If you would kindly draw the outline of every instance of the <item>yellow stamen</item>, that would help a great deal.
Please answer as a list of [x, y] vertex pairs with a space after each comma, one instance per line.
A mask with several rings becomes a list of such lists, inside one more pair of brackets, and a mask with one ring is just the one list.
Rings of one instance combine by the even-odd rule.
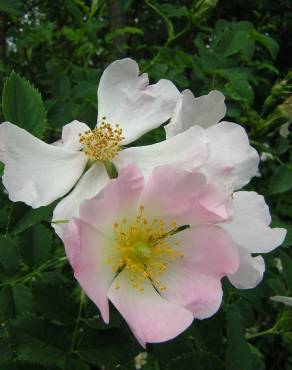
[[164, 291], [168, 288], [160, 282], [159, 277], [168, 269], [168, 261], [183, 258], [183, 254], [177, 250], [179, 242], [175, 241], [171, 241], [170, 237], [177, 229], [177, 225], [175, 221], [168, 223], [163, 220], [155, 218], [152, 220], [144, 216], [144, 207], [142, 204], [134, 222], [130, 223], [125, 219], [113, 224], [113, 228], [115, 232], [116, 247], [119, 257], [118, 261], [114, 263], [110, 261], [111, 266], [116, 272], [123, 268], [129, 275], [132, 286], [142, 292], [144, 291], [144, 283], [148, 278], [160, 291]]
[[[117, 124], [115, 128], [113, 128], [110, 123], [102, 122], [99, 126], [92, 130], [85, 131], [83, 134], [79, 134], [80, 138], [79, 141], [83, 146], [84, 153], [91, 158], [96, 160], [105, 161], [109, 161], [113, 159], [118, 153], [121, 149], [120, 144], [121, 140], [125, 138], [122, 135], [122, 130]], [[102, 118], [105, 119], [105, 117]]]

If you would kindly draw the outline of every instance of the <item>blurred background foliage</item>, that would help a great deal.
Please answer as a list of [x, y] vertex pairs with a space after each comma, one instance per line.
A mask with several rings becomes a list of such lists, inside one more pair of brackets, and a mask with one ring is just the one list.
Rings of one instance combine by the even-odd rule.
[[[269, 300], [271, 296], [278, 294], [292, 296], [292, 224], [292, 163], [291, 142], [292, 102], [292, 39], [292, 0], [231, 0], [227, 1], [205, 0], [91, 0], [0, 0], [0, 82], [3, 95], [1, 106], [1, 120], [10, 120], [50, 143], [58, 138], [63, 125], [75, 119], [94, 125], [96, 121], [96, 92], [99, 78], [104, 68], [114, 59], [130, 56], [139, 62], [142, 71], [148, 72], [153, 81], [168, 77], [181, 89], [190, 88], [196, 96], [218, 89], [225, 94], [228, 108], [227, 119], [242, 124], [248, 132], [252, 143], [261, 155], [259, 174], [247, 187], [264, 195], [271, 208], [274, 224], [288, 228], [288, 235], [282, 247], [265, 257], [267, 268], [264, 280], [256, 289], [243, 291], [232, 288], [228, 282], [224, 282], [224, 303], [218, 313], [210, 319], [195, 323], [185, 333], [169, 343], [147, 346], [147, 356], [136, 342], [120, 315], [112, 308], [110, 326], [103, 325], [97, 309], [81, 292], [68, 264], [60, 241], [51, 230], [49, 221], [54, 205], [33, 210], [21, 203], [10, 203], [2, 186], [0, 201], [0, 370], [88, 370], [93, 369], [198, 370], [292, 370], [292, 310]], [[138, 140], [137, 145], [152, 143], [163, 139], [163, 129], [157, 129]]]

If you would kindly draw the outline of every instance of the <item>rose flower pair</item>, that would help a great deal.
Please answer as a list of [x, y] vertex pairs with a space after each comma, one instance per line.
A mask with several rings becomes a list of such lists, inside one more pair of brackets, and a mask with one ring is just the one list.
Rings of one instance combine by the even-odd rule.
[[[123, 59], [110, 64], [102, 75], [98, 89], [98, 118], [96, 127], [91, 130], [85, 123], [74, 121], [64, 126], [61, 140], [49, 145], [9, 122], [0, 124], [0, 159], [4, 164], [3, 183], [12, 201], [21, 201], [35, 208], [47, 205], [63, 196], [54, 211], [52, 225], [62, 240], [75, 277], [89, 298], [97, 305], [105, 322], [109, 322], [109, 300], [118, 309], [141, 344], [166, 341], [178, 335], [190, 325], [194, 319], [203, 319], [212, 315], [219, 309], [222, 299], [221, 278], [227, 276], [232, 285], [240, 289], [253, 288], [261, 281], [265, 268], [264, 259], [259, 254], [271, 251], [282, 243], [287, 232], [283, 229], [269, 227], [271, 220], [268, 208], [262, 196], [254, 192], [238, 191], [256, 174], [259, 160], [257, 152], [250, 146], [245, 130], [239, 125], [221, 120], [226, 112], [223, 95], [216, 90], [196, 99], [188, 89], [180, 93], [170, 81], [162, 80], [150, 86], [147, 74], [139, 75], [139, 68], [132, 59]], [[130, 144], [147, 132], [167, 122], [165, 128], [166, 140], [152, 145], [130, 147]], [[111, 180], [106, 169], [109, 163], [117, 169], [118, 177]]]

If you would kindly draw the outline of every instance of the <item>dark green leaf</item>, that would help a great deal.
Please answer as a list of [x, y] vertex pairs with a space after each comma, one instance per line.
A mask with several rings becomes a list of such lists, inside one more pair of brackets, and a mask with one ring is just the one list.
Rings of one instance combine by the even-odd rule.
[[36, 306], [37, 310], [41, 313], [46, 317], [50, 319], [61, 320], [67, 322], [73, 320], [77, 315], [77, 302], [74, 301], [71, 296], [72, 293], [66, 289], [65, 285], [60, 283], [51, 283], [40, 281], [36, 281], [32, 283], [32, 292]]
[[290, 292], [292, 292], [292, 259], [286, 253], [282, 252], [281, 253], [281, 259], [283, 268], [283, 272], [287, 286], [288, 286]]
[[17, 285], [15, 286], [6, 286], [0, 290], [0, 310], [2, 314], [5, 319], [15, 318], [22, 315], [33, 312], [34, 311], [33, 304], [32, 296], [31, 292], [29, 288], [23, 285]]
[[260, 43], [268, 50], [270, 54], [273, 59], [276, 59], [279, 49], [279, 46], [277, 42], [272, 38], [263, 34], [256, 32], [254, 34], [254, 39]]
[[39, 223], [32, 228], [24, 232], [21, 236], [19, 249], [22, 258], [26, 264], [32, 267], [38, 265], [47, 260], [49, 256], [52, 249], [52, 232], [46, 227]]
[[25, 79], [14, 72], [10, 76], [6, 81], [4, 87], [2, 100], [3, 108], [3, 113], [6, 121], [13, 123], [26, 130], [38, 137], [42, 137], [46, 128], [46, 114], [40, 93]]
[[1, 276], [1, 272], [9, 276], [13, 275], [19, 271], [19, 257], [17, 249], [17, 245], [15, 240], [9, 237], [6, 237], [0, 234], [0, 266], [2, 270], [0, 268], [0, 274]]
[[18, 15], [21, 13], [23, 6], [23, 2], [20, 0], [0, 0], [0, 13], [1, 11], [6, 12], [10, 14], [17, 15]]
[[252, 370], [252, 355], [248, 344], [245, 339], [243, 326], [242, 325], [240, 316], [235, 312], [237, 311], [230, 309], [227, 314], [227, 344], [225, 361], [226, 365], [226, 370]]
[[277, 194], [286, 192], [292, 188], [292, 169], [289, 167], [285, 165], [281, 165], [281, 166], [277, 168], [275, 172], [271, 178], [269, 184], [269, 190], [270, 194]]
[[45, 220], [50, 221], [51, 216], [54, 209], [56, 205], [56, 201], [48, 206], [35, 209], [30, 209], [14, 226], [12, 230], [13, 235], [14, 234], [18, 234], [26, 230], [34, 225], [39, 222]]
[[20, 318], [9, 321], [9, 324], [16, 350], [23, 360], [38, 364], [49, 364], [62, 366], [64, 364], [66, 357], [65, 351], [69, 348], [69, 344], [67, 341], [67, 337], [61, 328], [55, 325], [47, 323], [41, 319], [25, 317], [27, 318]]

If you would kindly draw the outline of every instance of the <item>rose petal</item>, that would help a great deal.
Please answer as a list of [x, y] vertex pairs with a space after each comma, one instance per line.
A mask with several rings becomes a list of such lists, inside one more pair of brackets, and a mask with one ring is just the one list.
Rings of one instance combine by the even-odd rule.
[[33, 136], [26, 131], [10, 123], [6, 122], [0, 125], [0, 159], [5, 165], [3, 179], [3, 183], [8, 192], [10, 200], [15, 201], [21, 201], [35, 208], [47, 205], [67, 193], [75, 184], [86, 166], [87, 158], [82, 152], [78, 152], [61, 147], [47, 144]]
[[61, 239], [62, 238], [63, 232], [63, 228], [65, 224], [59, 223], [54, 223], [54, 222], [70, 220], [73, 217], [79, 217], [79, 209], [80, 205], [83, 201], [92, 197], [99, 193], [110, 180], [104, 167], [101, 163], [97, 162], [92, 165], [92, 166], [81, 178], [71, 193], [59, 202], [53, 212], [52, 225], [57, 233]]
[[151, 284], [149, 280], [145, 280], [144, 291], [142, 292], [132, 287], [128, 274], [123, 270], [114, 281], [109, 291], [108, 296], [111, 301], [119, 311], [139, 339], [144, 343], [154, 343], [163, 342], [171, 339], [178, 335], [188, 327], [193, 322], [193, 314], [184, 308], [174, 304], [166, 300], [160, 296]]
[[243, 289], [248, 289], [256, 287], [262, 280], [265, 269], [265, 264], [264, 259], [260, 256], [252, 257], [250, 253], [244, 249], [238, 248], [240, 263], [238, 270], [233, 274], [228, 276], [230, 281], [236, 288]]
[[215, 90], [206, 95], [195, 98], [190, 90], [184, 90], [181, 94], [178, 100], [173, 114], [170, 123], [165, 126], [166, 135], [167, 139], [180, 133], [183, 132], [189, 128], [197, 125], [206, 128], [219, 122], [226, 114], [226, 107], [224, 102], [225, 98], [221, 92]]
[[161, 80], [154, 85], [149, 85], [148, 76], [146, 73], [139, 76], [139, 68], [136, 62], [131, 59], [127, 58], [122, 60], [118, 60], [110, 64], [104, 71], [99, 83], [98, 92], [98, 118], [101, 123], [102, 117], [106, 117], [106, 121], [112, 124], [119, 124], [123, 131], [124, 140], [122, 141], [122, 145], [127, 144], [137, 139], [145, 133], [159, 126], [170, 118], [172, 112], [175, 106], [179, 93], [175, 86], [169, 80]]
[[64, 229], [64, 241], [66, 253], [74, 271], [74, 275], [85, 292], [89, 297], [99, 308], [104, 321], [108, 324], [109, 318], [109, 311], [107, 293], [115, 274], [112, 270], [111, 266], [107, 261], [115, 258], [114, 241], [107, 238], [91, 226], [79, 219], [73, 219]]
[[265, 202], [264, 198], [255, 192], [240, 191], [233, 194], [234, 204], [233, 216], [230, 222], [226, 222], [221, 225], [225, 230], [229, 232], [236, 244], [241, 247], [252, 253], [264, 253], [269, 252], [276, 248], [284, 241], [286, 234], [286, 230], [282, 228], [272, 228], [268, 226], [270, 224], [271, 220], [268, 207]]

